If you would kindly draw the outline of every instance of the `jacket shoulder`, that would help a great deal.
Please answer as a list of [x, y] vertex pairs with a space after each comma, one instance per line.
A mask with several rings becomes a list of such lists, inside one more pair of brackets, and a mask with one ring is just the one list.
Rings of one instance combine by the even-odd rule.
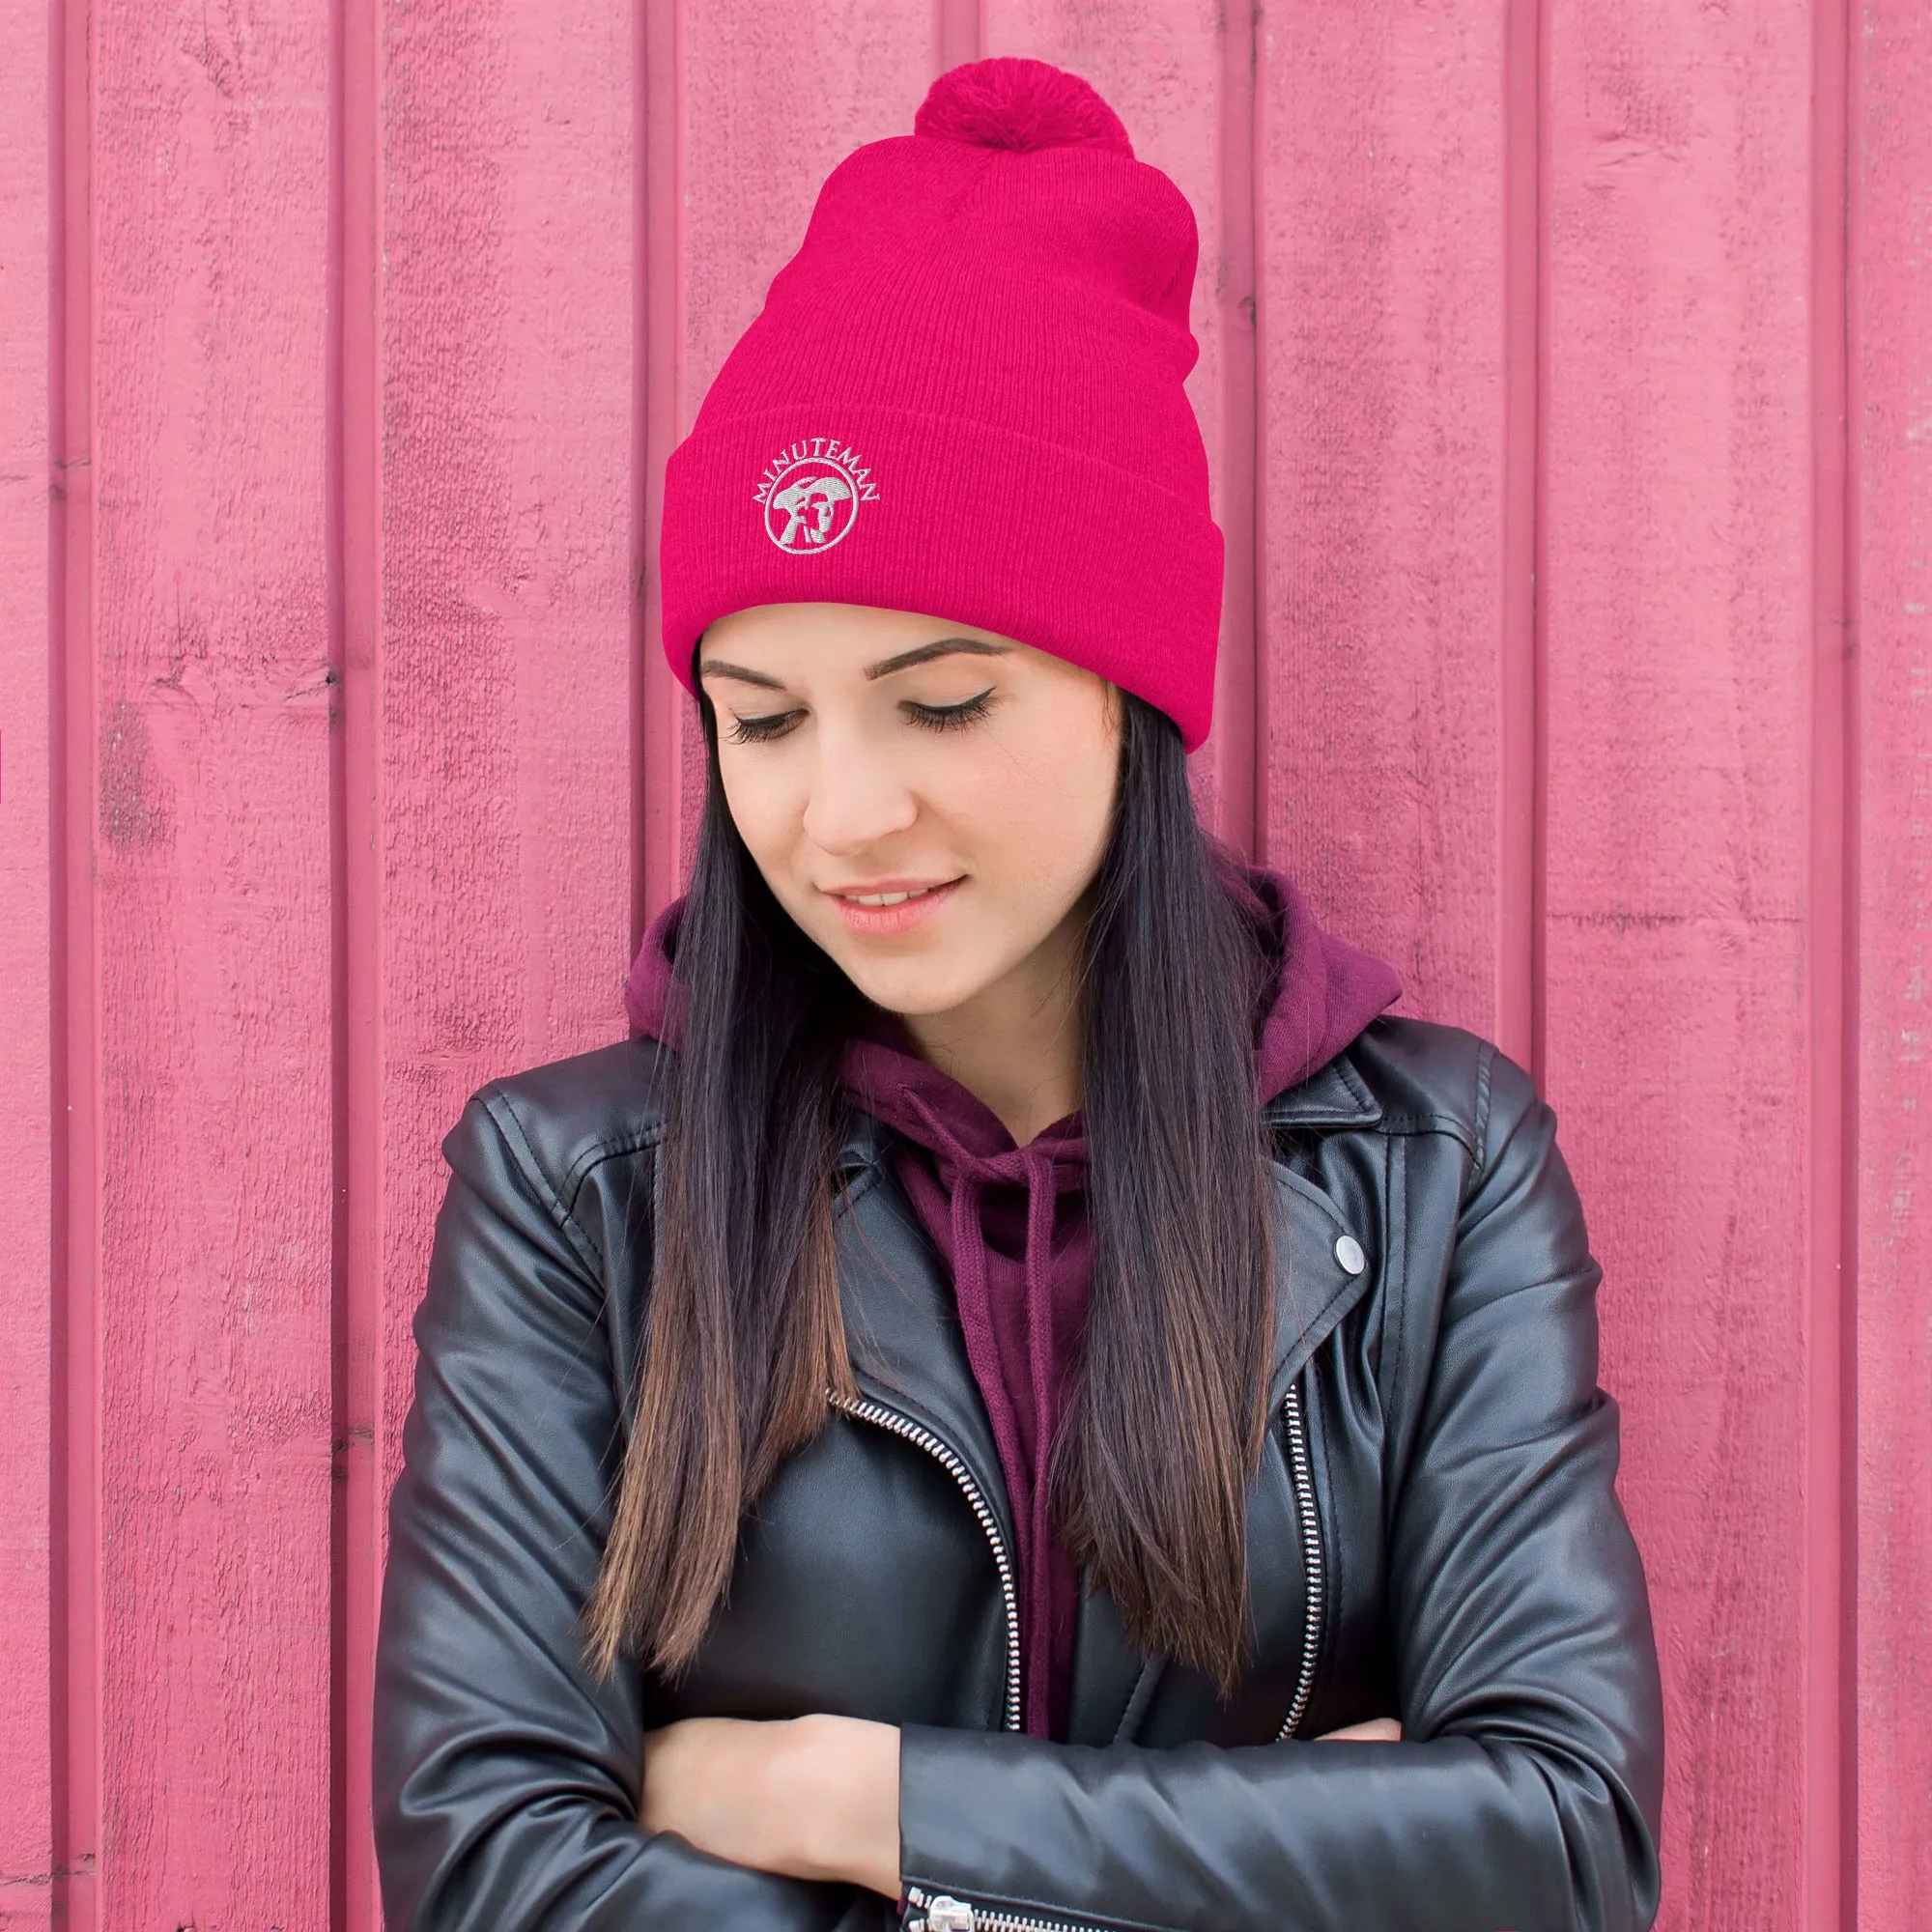
[[1342, 1057], [1379, 1110], [1378, 1123], [1385, 1132], [1444, 1132], [1460, 1141], [1481, 1164], [1498, 1109], [1518, 1114], [1537, 1101], [1530, 1075], [1491, 1041], [1464, 1028], [1400, 1015], [1385, 1015], [1372, 1021]]
[[[633, 1156], [657, 1143], [663, 1132], [667, 1074], [673, 1056], [650, 1037], [634, 1037], [492, 1080], [473, 1094], [469, 1109], [486, 1111], [520, 1161], [535, 1169], [565, 1213], [572, 1213], [586, 1178], [607, 1160]], [[463, 1130], [460, 1124], [444, 1147], [454, 1165], [453, 1143]]]

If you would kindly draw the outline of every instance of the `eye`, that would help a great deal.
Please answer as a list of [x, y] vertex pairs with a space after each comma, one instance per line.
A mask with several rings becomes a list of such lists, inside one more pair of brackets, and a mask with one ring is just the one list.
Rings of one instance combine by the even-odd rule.
[[995, 689], [990, 687], [974, 696], [952, 705], [933, 706], [908, 701], [902, 706], [911, 721], [924, 728], [941, 731], [961, 728], [978, 721], [990, 707]]
[[735, 717], [728, 736], [732, 742], [741, 744], [766, 742], [781, 737], [789, 731], [803, 714], [801, 710], [752, 717]]

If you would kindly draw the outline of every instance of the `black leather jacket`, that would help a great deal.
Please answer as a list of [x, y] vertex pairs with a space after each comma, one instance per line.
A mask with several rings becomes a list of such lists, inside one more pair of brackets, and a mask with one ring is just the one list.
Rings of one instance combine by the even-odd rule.
[[[438, 1224], [383, 1604], [376, 1689], [376, 1831], [390, 1928], [882, 1928], [898, 1915], [874, 1894], [750, 1873], [637, 1828], [641, 1731], [688, 1715], [851, 1714], [902, 1726], [901, 1823], [907, 1924], [947, 1928], [1125, 1927], [1214, 1932], [1634, 1932], [1656, 1915], [1662, 1747], [1660, 1688], [1642, 1570], [1614, 1492], [1618, 1411], [1596, 1384], [1598, 1275], [1548, 1111], [1517, 1066], [1465, 1033], [1383, 1018], [1337, 1062], [1274, 1102], [1280, 1295], [1271, 1436], [1250, 1502], [1255, 1663], [1229, 1706], [1190, 1671], [1136, 1654], [1104, 1594], [1083, 1604], [1065, 1744], [1019, 1736], [1010, 1528], [998, 1458], [935, 1255], [891, 1172], [886, 1129], [859, 1116], [843, 1152], [837, 1250], [862, 1400], [788, 1463], [747, 1522], [728, 1598], [692, 1671], [672, 1688], [628, 1666], [606, 1688], [582, 1664], [576, 1623], [599, 1564], [651, 1264], [657, 1047], [634, 1040], [485, 1087], [444, 1143], [453, 1177]], [[1382, 1714], [1402, 1718], [1403, 1743], [1312, 1743], [1318, 1733]]]

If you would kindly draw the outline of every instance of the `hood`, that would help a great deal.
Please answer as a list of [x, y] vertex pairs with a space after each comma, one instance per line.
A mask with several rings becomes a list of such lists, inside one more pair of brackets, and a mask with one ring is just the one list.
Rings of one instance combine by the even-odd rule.
[[1271, 965], [1259, 1001], [1255, 1059], [1258, 1102], [1264, 1104], [1319, 1071], [1351, 1044], [1371, 1021], [1401, 997], [1402, 982], [1392, 966], [1330, 934], [1320, 925], [1286, 872], [1231, 860], [1223, 864], [1222, 876], [1236, 906]]

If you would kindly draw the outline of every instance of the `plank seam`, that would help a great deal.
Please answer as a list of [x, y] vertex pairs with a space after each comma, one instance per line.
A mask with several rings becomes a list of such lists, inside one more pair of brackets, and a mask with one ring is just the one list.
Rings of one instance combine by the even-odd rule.
[[332, 729], [329, 744], [331, 1142], [330, 1366], [331, 1372], [329, 1924], [332, 1932], [376, 1932], [382, 1912], [370, 1827], [374, 1644], [382, 1562], [379, 1419], [382, 1408], [382, 1203], [380, 826], [381, 514], [379, 285], [381, 181], [379, 14], [376, 0], [333, 0], [330, 13], [329, 365], [327, 412], [328, 644]]
[[1257, 71], [1259, 9], [1251, 6], [1224, 17], [1221, 29], [1219, 305], [1222, 399], [1219, 516], [1226, 547], [1224, 607], [1215, 688], [1215, 799], [1220, 836], [1250, 856], [1259, 856], [1261, 841], [1260, 693], [1258, 688], [1262, 483], [1256, 404], [1260, 381]]
[[50, 40], [50, 443], [55, 468], [50, 484], [50, 848], [52, 1250], [51, 1255], [50, 1609], [51, 1911], [54, 1921], [87, 1932], [99, 1923], [100, 1820], [99, 1445], [99, 1000], [93, 894], [95, 763], [93, 640], [94, 602], [92, 71], [89, 11], [84, 0], [54, 0]]
[[[1835, 555], [1830, 583], [1837, 604], [1815, 663], [1836, 710], [1833, 812], [1836, 874], [1834, 1010], [1827, 1014], [1835, 1060], [1836, 1166], [1818, 1180], [1834, 1197], [1835, 1220], [1829, 1271], [1819, 1270], [1819, 1287], [1833, 1297], [1836, 1414], [1833, 1446], [1838, 1532], [1830, 1557], [1835, 1566], [1837, 1926], [1855, 1932], [1859, 1922], [1859, 1659], [1858, 1354], [1860, 1188], [1860, 913], [1861, 829], [1859, 427], [1862, 415], [1858, 355], [1859, 179], [1853, 136], [1861, 124], [1856, 9], [1851, 0], [1832, 0], [1818, 21], [1826, 58], [1817, 76], [1819, 100], [1832, 106], [1822, 216], [1835, 249], [1823, 262], [1834, 294], [1835, 340], [1827, 344], [1837, 388], [1835, 424], [1828, 424], [1834, 472], [1822, 478], [1821, 525], [1831, 529]], [[1818, 707], [1818, 724], [1833, 728], [1828, 707]]]
[[1254, 661], [1250, 680], [1254, 717], [1250, 743], [1254, 768], [1249, 807], [1253, 830], [1252, 852], [1257, 864], [1284, 864], [1288, 854], [1276, 852], [1270, 834], [1277, 820], [1272, 777], [1274, 651], [1270, 639], [1268, 480], [1269, 420], [1267, 369], [1268, 265], [1264, 103], [1267, 98], [1269, 40], [1261, 4], [1250, 11], [1249, 219], [1253, 251], [1251, 339], [1254, 378], [1250, 399], [1253, 478], [1250, 516], [1251, 570], [1254, 603], [1252, 624]]
[[1496, 1018], [1498, 1043], [1541, 1083], [1545, 1070], [1544, 926], [1547, 769], [1544, 577], [1547, 265], [1542, 240], [1547, 214], [1547, 33], [1541, 0], [1510, 0], [1504, 22], [1503, 171], [1504, 185], [1502, 628], [1499, 656]]
[[1855, 615], [1851, 378], [1850, 105], [1852, 9], [1848, 0], [1827, 0], [1813, 13], [1811, 169], [1811, 482], [1813, 613], [1807, 865], [1808, 1208], [1804, 1584], [1804, 1922], [1811, 1932], [1851, 1932], [1856, 1924], [1856, 1459], [1851, 1438], [1856, 1417], [1856, 1066], [1854, 1016], [1857, 849], [1854, 677]]
[[1552, 299], [1550, 255], [1543, 243], [1549, 231], [1552, 165], [1553, 110], [1548, 0], [1536, 0], [1534, 47], [1535, 165], [1534, 231], [1538, 249], [1534, 288], [1534, 378], [1533, 589], [1530, 668], [1532, 701], [1532, 756], [1529, 868], [1530, 919], [1530, 1012], [1529, 1069], [1540, 1088], [1547, 1074], [1548, 969], [1548, 892], [1549, 723], [1548, 556], [1548, 538], [1547, 426], [1550, 418]]

